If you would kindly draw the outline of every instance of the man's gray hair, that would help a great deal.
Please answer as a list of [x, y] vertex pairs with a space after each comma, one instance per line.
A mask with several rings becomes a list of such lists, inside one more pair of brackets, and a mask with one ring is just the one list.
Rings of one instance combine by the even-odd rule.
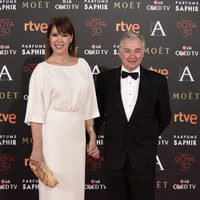
[[143, 36], [138, 33], [135, 33], [131, 31], [126, 31], [128, 32], [123, 33], [120, 40], [119, 47], [120, 49], [122, 45], [122, 42], [123, 40], [129, 38], [127, 39], [133, 40], [140, 39], [141, 40], [143, 44], [143, 48], [145, 49], [145, 40]]

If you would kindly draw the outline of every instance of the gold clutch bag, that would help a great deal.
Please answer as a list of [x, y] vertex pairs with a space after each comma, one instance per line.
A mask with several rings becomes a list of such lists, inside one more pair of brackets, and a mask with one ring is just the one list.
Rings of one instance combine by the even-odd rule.
[[36, 176], [42, 183], [51, 188], [54, 188], [58, 183], [58, 182], [52, 172], [48, 167], [44, 161], [39, 164], [35, 165], [37, 164], [32, 160], [30, 160], [29, 165], [31, 169]]

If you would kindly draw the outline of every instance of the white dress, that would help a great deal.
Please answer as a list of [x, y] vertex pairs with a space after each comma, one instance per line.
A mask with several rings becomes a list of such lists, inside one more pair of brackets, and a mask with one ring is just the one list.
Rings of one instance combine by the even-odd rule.
[[97, 117], [99, 116], [93, 79], [89, 65], [83, 58], [79, 58], [77, 64], [70, 66], [56, 66], [45, 62], [39, 63], [32, 74], [29, 86], [29, 96], [25, 119], [25, 123], [28, 124], [32, 122], [42, 123], [42, 146], [45, 160], [50, 169], [53, 171], [59, 183], [56, 187], [52, 189], [39, 182], [39, 200], [84, 200], [85, 168], [85, 120]]

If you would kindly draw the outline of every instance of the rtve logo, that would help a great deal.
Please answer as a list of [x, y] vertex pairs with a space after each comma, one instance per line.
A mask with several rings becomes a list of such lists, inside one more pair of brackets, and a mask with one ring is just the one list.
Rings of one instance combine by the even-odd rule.
[[140, 25], [136, 23], [127, 23], [123, 21], [122, 21], [118, 23], [116, 23], [116, 31], [124, 31], [122, 32], [129, 31], [133, 31], [135, 33], [139, 33], [140, 29]]
[[0, 113], [0, 123], [7, 122], [11, 124], [15, 124], [16, 122], [16, 117], [17, 119], [16, 114], [12, 113], [11, 114], [7, 113], [6, 113]]
[[168, 69], [162, 69], [158, 68], [158, 70], [156, 67], [150, 66], [148, 69], [148, 70], [153, 71], [165, 76], [167, 79], [168, 77], [168, 73], [169, 75]]
[[196, 125], [198, 122], [198, 116], [195, 114], [185, 114], [181, 112], [180, 112], [176, 114], [174, 114], [174, 122], [176, 123], [180, 122], [181, 123], [190, 123], [194, 125]]
[[25, 158], [24, 161], [24, 166], [27, 167], [29, 166], [30, 159], [29, 158]]
[[27, 31], [35, 32], [33, 31], [39, 32], [46, 33], [48, 28], [48, 24], [46, 23], [37, 23], [30, 21], [26, 23], [24, 23], [24, 29], [25, 33]]

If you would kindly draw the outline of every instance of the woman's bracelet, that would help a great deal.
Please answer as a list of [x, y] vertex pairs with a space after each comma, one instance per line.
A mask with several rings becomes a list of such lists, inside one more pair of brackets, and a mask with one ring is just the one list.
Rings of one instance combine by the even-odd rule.
[[90, 134], [95, 134], [95, 129], [94, 125], [92, 125], [86, 128], [89, 135]]

